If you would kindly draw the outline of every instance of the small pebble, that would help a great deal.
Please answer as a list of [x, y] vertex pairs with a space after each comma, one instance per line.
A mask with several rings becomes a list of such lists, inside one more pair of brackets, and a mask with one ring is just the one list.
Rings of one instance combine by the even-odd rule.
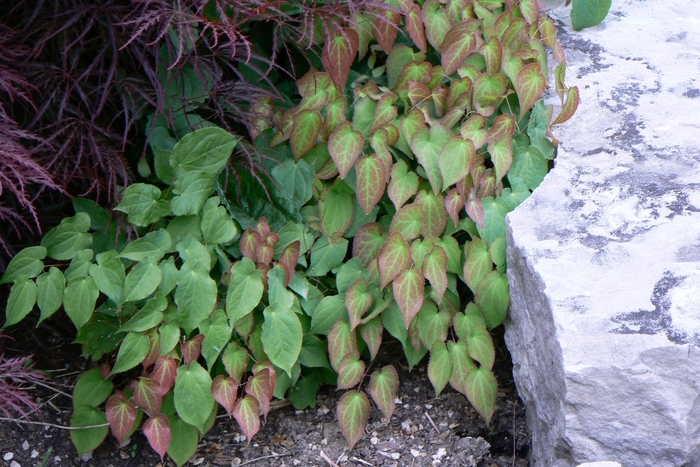
[[33, 459], [39, 456], [39, 452], [36, 450], [32, 450], [31, 454], [30, 455], [31, 458]]
[[433, 407], [432, 405], [428, 404], [427, 405], [426, 403], [425, 408], [428, 410], [432, 409]]
[[13, 459], [13, 453], [11, 452], [6, 452], [8, 453], [4, 454], [3, 458], [5, 461], [9, 461], [9, 460]]
[[370, 439], [370, 443], [373, 445], [377, 445], [379, 443], [379, 439], [377, 437], [373, 437]]
[[302, 462], [301, 461], [297, 459], [293, 459], [293, 465], [297, 466], [302, 464]]
[[348, 460], [348, 456], [345, 454], [344, 454], [338, 459], [338, 463], [346, 463]]
[[415, 449], [411, 449], [410, 451], [414, 458], [420, 457], [421, 452]]
[[192, 464], [196, 466], [202, 464], [204, 461], [204, 457], [201, 457], [197, 459], [193, 461], [192, 460]]
[[61, 457], [59, 456], [55, 456], [54, 458], [54, 462], [59, 463], [61, 462]]
[[241, 459], [236, 457], [231, 462], [231, 467], [235, 467], [241, 464]]
[[30, 447], [28, 442], [26, 439], [22, 444], [22, 449], [25, 451], [27, 451], [29, 448]]
[[22, 465], [17, 462], [13, 460], [10, 465], [10, 467], [22, 467], [20, 466]]
[[91, 451], [81, 455], [81, 457], [80, 457], [83, 462], [86, 462], [92, 459], [93, 455], [93, 452]]
[[434, 458], [432, 459], [438, 460], [445, 456], [446, 455], [446, 451], [445, 448], [441, 447], [442, 448], [439, 448], [436, 454], [432, 456]]

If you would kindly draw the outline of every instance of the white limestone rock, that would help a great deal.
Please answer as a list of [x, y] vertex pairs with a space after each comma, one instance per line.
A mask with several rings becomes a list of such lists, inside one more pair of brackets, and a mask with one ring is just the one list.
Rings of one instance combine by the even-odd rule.
[[567, 55], [567, 84], [579, 86], [582, 102], [574, 118], [554, 131], [561, 144], [555, 167], [532, 196], [507, 217], [508, 259], [512, 299], [510, 317], [506, 324], [506, 341], [513, 357], [515, 382], [526, 405], [533, 441], [533, 467], [573, 467], [585, 462], [616, 461], [626, 467], [700, 467], [700, 2], [680, 0], [652, 1], [616, 0], [607, 19], [599, 27], [572, 33], [566, 9], [554, 10], [565, 30], [559, 33]]

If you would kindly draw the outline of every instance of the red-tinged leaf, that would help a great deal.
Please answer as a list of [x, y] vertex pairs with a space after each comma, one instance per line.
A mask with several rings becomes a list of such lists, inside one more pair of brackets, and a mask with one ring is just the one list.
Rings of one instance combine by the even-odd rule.
[[446, 191], [448, 187], [458, 182], [468, 175], [475, 161], [476, 153], [473, 142], [468, 139], [464, 139], [460, 136], [456, 136], [446, 143], [439, 155], [439, 166], [443, 181], [443, 191]]
[[477, 196], [483, 199], [484, 198], [492, 196], [495, 192], [498, 183], [496, 179], [495, 174], [490, 169], [480, 178], [477, 192]]
[[492, 369], [495, 359], [495, 350], [492, 338], [490, 334], [483, 325], [477, 324], [474, 327], [470, 335], [467, 340], [467, 349], [471, 358], [479, 362], [480, 366]]
[[453, 388], [466, 396], [467, 392], [466, 383], [467, 385], [467, 376], [471, 370], [476, 368], [476, 365], [468, 354], [466, 341], [460, 339], [458, 342], [448, 341], [448, 350], [452, 364], [452, 374], [449, 381], [450, 384]]
[[224, 365], [226, 372], [238, 382], [240, 382], [241, 377], [246, 371], [249, 359], [248, 353], [244, 348], [240, 348], [234, 343], [230, 343], [222, 355], [222, 362]]
[[336, 129], [338, 125], [346, 120], [347, 103], [344, 97], [339, 97], [328, 104], [326, 107], [325, 130], [326, 134], [330, 134]]
[[579, 92], [578, 87], [575, 86], [568, 89], [566, 99], [562, 108], [562, 111], [552, 123], [552, 125], [556, 125], [564, 122], [570, 119], [574, 114], [579, 104]]
[[233, 408], [237, 399], [238, 383], [233, 377], [227, 377], [223, 375], [219, 375], [212, 381], [212, 393], [215, 399], [226, 411], [231, 418], [233, 409]]
[[347, 291], [345, 299], [346, 308], [347, 308], [350, 319], [350, 324], [351, 330], [354, 330], [361, 322], [364, 315], [369, 309], [372, 304], [373, 300], [372, 294], [367, 289], [367, 282], [365, 278], [362, 277], [353, 283]]
[[482, 416], [485, 420], [488, 426], [495, 410], [495, 406], [497, 398], [497, 381], [493, 373], [487, 367], [473, 368], [467, 375], [465, 387], [467, 397], [470, 402]]
[[165, 395], [174, 385], [177, 374], [177, 363], [174, 358], [166, 356], [160, 356], [156, 362], [153, 370], [149, 376], [149, 378], [157, 382], [159, 386], [161, 395]]
[[285, 287], [287, 287], [293, 276], [300, 254], [300, 241], [297, 240], [293, 242], [284, 249], [280, 257], [279, 263], [283, 265], [286, 273], [285, 283]]
[[397, 108], [393, 105], [397, 97], [392, 93], [385, 93], [379, 100], [376, 107], [373, 120], [369, 130], [372, 133], [379, 128], [392, 122], [397, 117]]
[[411, 346], [418, 351], [424, 349], [423, 345], [420, 338], [419, 331], [418, 319], [416, 317], [411, 323], [407, 330], [407, 337], [409, 338]]
[[485, 130], [486, 120], [482, 115], [475, 115], [467, 120], [460, 128], [460, 134], [465, 140], [468, 139], [472, 141], [476, 149], [481, 148], [487, 141], [487, 131]]
[[531, 63], [524, 66], [522, 70], [518, 73], [515, 85], [520, 104], [520, 118], [523, 118], [525, 114], [529, 111], [542, 96], [546, 88], [546, 80], [541, 71], [541, 67], [539, 63]]
[[500, 114], [494, 121], [487, 135], [487, 142], [494, 142], [500, 140], [506, 136], [513, 136], [516, 128], [516, 123], [514, 118], [512, 115], [504, 114]]
[[439, 397], [439, 395], [449, 381], [452, 375], [452, 362], [447, 347], [443, 341], [436, 341], [430, 351], [430, 358], [428, 368], [428, 376], [435, 390], [436, 397]]
[[162, 462], [170, 444], [171, 440], [171, 432], [168, 418], [163, 414], [158, 414], [157, 416], [149, 418], [144, 424], [143, 428], [143, 432], [149, 442], [150, 446], [160, 455]]
[[202, 343], [205, 337], [203, 334], [199, 334], [191, 339], [186, 341], [181, 344], [181, 351], [183, 359], [186, 365], [189, 365], [189, 363], [198, 360], [200, 355]]
[[281, 123], [277, 126], [277, 130], [274, 135], [270, 144], [272, 148], [273, 147], [289, 139], [291, 134], [292, 129], [295, 115], [298, 110], [295, 108], [284, 113], [281, 119]]
[[398, 140], [399, 140], [400, 136], [399, 128], [395, 125], [394, 124], [390, 124], [386, 126], [383, 128], [387, 131], [388, 137], [388, 143], [389, 145], [393, 145], [397, 144]]
[[[453, 29], [458, 28], [457, 32], [453, 33], [449, 31], [442, 46], [442, 52], [441, 63], [444, 68], [446, 76], [454, 73], [463, 65], [466, 59], [471, 53], [475, 51], [476, 43], [476, 35], [468, 29], [471, 25], [467, 26], [462, 23], [451, 28]], [[448, 36], [452, 37], [454, 34], [454, 38], [450, 40]]]
[[538, 0], [520, 0], [520, 9], [524, 18], [531, 24], [537, 23], [539, 16], [539, 9]]
[[357, 179], [357, 184], [356, 191], [358, 202], [368, 216], [382, 197], [385, 191], [388, 175], [383, 161], [376, 154], [364, 157], [357, 161], [356, 165]]
[[363, 324], [359, 327], [362, 339], [368, 346], [372, 360], [375, 358], [381, 345], [384, 328], [382, 322], [381, 317], [377, 316]]
[[500, 181], [506, 174], [513, 162], [512, 138], [510, 135], [506, 135], [498, 140], [489, 143], [488, 150], [491, 156], [491, 160], [494, 166], [496, 181]]
[[[255, 363], [252, 368], [253, 375], [256, 375], [260, 372], [264, 370], [268, 370], [265, 374], [267, 375], [268, 381], [268, 386], [273, 392], [276, 386], [276, 370], [273, 364], [269, 359], [264, 361]], [[270, 395], [270, 399], [273, 397]]]
[[337, 383], [337, 389], [339, 390], [352, 388], [359, 383], [364, 375], [365, 367], [365, 363], [359, 357], [359, 353], [355, 352], [343, 357], [339, 365]]
[[479, 51], [485, 58], [487, 73], [491, 74], [499, 72], [501, 69], [501, 65], [503, 49], [500, 41], [496, 36], [492, 36], [487, 42], [482, 45]]
[[418, 333], [419, 341], [426, 349], [431, 349], [436, 342], [446, 340], [449, 327], [451, 321], [451, 317], [447, 311], [439, 311], [434, 303], [429, 299], [424, 304], [417, 316], [415, 326]]
[[408, 92], [407, 96], [411, 103], [411, 105], [416, 106], [432, 99], [432, 94], [429, 88], [423, 84], [414, 81], [410, 81], [408, 85]]
[[349, 391], [344, 394], [338, 402], [337, 409], [337, 416], [341, 430], [348, 444], [348, 448], [351, 450], [364, 433], [370, 413], [370, 406], [369, 401], [366, 395], [363, 391]]
[[388, 195], [397, 210], [401, 209], [405, 202], [415, 195], [418, 189], [419, 181], [417, 174], [413, 171], [408, 171], [408, 167], [405, 161], [401, 160], [396, 162], [391, 170], [391, 181], [389, 182]]
[[485, 215], [483, 205], [480, 198], [475, 197], [471, 197], [466, 201], [465, 209], [468, 215], [480, 228], [484, 229]]
[[259, 248], [262, 244], [262, 239], [259, 233], [251, 228], [249, 226], [242, 235], [239, 244], [241, 252], [244, 256], [250, 259], [255, 263], [259, 262], [257, 252]]
[[499, 15], [493, 27], [495, 33], [497, 37], [502, 38], [503, 34], [507, 28], [513, 20], [513, 9], [507, 7], [504, 12]]
[[311, 150], [315, 146], [323, 125], [323, 120], [321, 115], [318, 111], [304, 110], [295, 115], [294, 121], [291, 133], [290, 140], [293, 155], [296, 160], [298, 160]]
[[471, 290], [475, 293], [479, 283], [484, 276], [493, 270], [493, 266], [487, 244], [481, 238], [474, 237], [465, 253], [466, 259], [463, 272], [465, 281]]
[[406, 141], [410, 143], [417, 132], [424, 128], [425, 128], [425, 115], [418, 109], [413, 109], [404, 116], [400, 121], [400, 127]]
[[378, 264], [381, 280], [381, 287], [382, 289], [396, 278], [398, 275], [407, 270], [410, 263], [410, 247], [400, 232], [393, 232], [388, 237], [378, 256]]
[[330, 134], [328, 144], [328, 149], [341, 177], [345, 178], [357, 159], [362, 149], [364, 142], [364, 137], [361, 132], [353, 130], [352, 124], [346, 121], [338, 125], [334, 131]]
[[447, 265], [448, 259], [447, 254], [443, 248], [436, 245], [429, 254], [425, 256], [422, 267], [422, 272], [424, 276], [430, 283], [432, 287], [436, 292], [437, 296], [437, 303], [440, 304], [447, 288]]
[[[444, 116], [447, 110], [447, 102], [449, 91], [443, 86], [433, 89], [431, 96], [434, 103], [436, 117], [440, 118]], [[424, 112], [428, 109], [423, 108]]]
[[141, 377], [130, 386], [133, 393], [133, 401], [136, 405], [138, 407], [144, 410], [149, 416], [153, 417], [159, 413], [160, 408], [162, 401], [162, 397], [160, 385], [155, 380], [145, 377]]
[[442, 44], [446, 34], [451, 26], [447, 12], [441, 5], [438, 0], [428, 0], [423, 4], [422, 13], [426, 36], [428, 41], [436, 50], [440, 50]]
[[325, 69], [330, 73], [334, 83], [342, 89], [344, 89], [354, 57], [359, 45], [359, 37], [356, 31], [350, 28], [341, 29], [337, 28], [331, 30], [323, 49], [321, 58]]
[[249, 377], [245, 387], [245, 393], [255, 397], [259, 404], [261, 412], [266, 419], [270, 406], [270, 402], [275, 388], [270, 388], [268, 375], [270, 370], [266, 368], [263, 370], [259, 371], [256, 375]]
[[325, 72], [320, 72], [314, 68], [311, 68], [308, 72], [297, 81], [297, 87], [300, 95], [303, 97], [311, 96], [327, 88], [330, 83], [330, 75]]
[[417, 268], [422, 269], [423, 264], [425, 256], [434, 248], [435, 244], [434, 240], [431, 238], [420, 239], [420, 238], [414, 241], [411, 246], [411, 257], [414, 264]]
[[497, 100], [504, 96], [508, 90], [508, 85], [506, 76], [500, 73], [492, 75], [485, 73], [474, 79], [473, 94], [474, 105], [476, 112], [485, 117], [491, 116], [495, 110], [494, 106]]
[[413, 319], [418, 313], [423, 305], [425, 284], [425, 280], [420, 271], [414, 268], [410, 268], [403, 271], [393, 282], [393, 295], [401, 311], [407, 328], [409, 327]]
[[470, 103], [473, 84], [471, 78], [465, 77], [459, 80], [453, 80], [450, 84], [447, 101], [447, 108], [452, 109], [456, 108], [463, 109], [467, 109], [470, 107]]
[[439, 122], [441, 125], [447, 128], [452, 128], [457, 125], [464, 115], [465, 111], [463, 108], [459, 108], [455, 107], [450, 109]]
[[382, 234], [380, 223], [368, 223], [361, 226], [353, 239], [353, 257], [358, 257], [366, 267], [371, 261], [377, 257], [384, 244], [385, 234]]
[[398, 27], [400, 23], [401, 16], [398, 12], [389, 10], [384, 10], [375, 18], [375, 37], [382, 50], [388, 54], [392, 49], [398, 34]]
[[250, 444], [252, 437], [260, 430], [260, 407], [258, 401], [253, 397], [249, 395], [246, 395], [235, 403], [233, 410], [233, 415]]
[[429, 62], [415, 61], [415, 60], [405, 65], [401, 74], [397, 80], [394, 90], [402, 100], [407, 100], [408, 86], [411, 81], [417, 82], [425, 84], [429, 82], [432, 76], [432, 66]]
[[389, 134], [387, 130], [388, 127], [395, 128], [392, 124], [387, 126], [377, 129], [370, 138], [370, 145], [375, 151], [377, 156], [381, 161], [388, 178], [393, 162], [393, 157], [389, 149]]
[[406, 12], [405, 21], [408, 32], [415, 45], [424, 53], [427, 51], [427, 45], [425, 29], [423, 22], [421, 8], [417, 5], [414, 4], [408, 12]]
[[453, 317], [453, 325], [455, 332], [459, 338], [465, 341], [471, 335], [474, 328], [477, 324], [487, 327], [486, 319], [481, 310], [474, 302], [469, 302], [463, 313], [456, 313]]
[[394, 216], [390, 225], [390, 233], [397, 232], [401, 233], [404, 239], [408, 242], [418, 237], [421, 233], [423, 225], [423, 211], [421, 206], [417, 204], [411, 204], [405, 206], [398, 210]]
[[412, 48], [402, 44], [400, 44], [393, 47], [386, 60], [386, 71], [388, 83], [388, 87], [392, 90], [395, 86], [399, 77], [403, 72], [404, 66], [415, 60], [421, 61], [425, 58], [425, 54], [416, 54]]
[[453, 188], [447, 195], [445, 199], [445, 207], [447, 211], [455, 226], [459, 223], [459, 215], [460, 211], [464, 208], [465, 204], [465, 197], [461, 194], [457, 188]]
[[421, 191], [416, 197], [415, 203], [422, 207], [423, 215], [423, 220], [422, 233], [423, 237], [437, 237], [441, 236], [445, 229], [449, 217], [445, 207], [444, 198], [441, 193], [437, 194]]
[[132, 429], [137, 417], [137, 407], [131, 402], [127, 401], [125, 396], [121, 391], [117, 391], [115, 395], [110, 398], [107, 403], [105, 412], [113, 435], [118, 441], [119, 445], [123, 444], [125, 438]]
[[338, 320], [331, 328], [328, 334], [328, 348], [330, 363], [334, 370], [338, 371], [340, 363], [345, 356], [353, 352], [357, 352], [356, 332], [352, 331], [348, 322], [343, 320]]
[[550, 17], [545, 15], [546, 16], [540, 16], [539, 20], [540, 34], [543, 41], [550, 49], [554, 49], [555, 47], [557, 35], [556, 29], [553, 21]]
[[269, 265], [272, 261], [274, 254], [274, 246], [269, 243], [271, 242], [265, 241], [258, 250], [259, 264]]
[[399, 378], [396, 370], [392, 365], [388, 365], [379, 370], [374, 371], [370, 378], [369, 391], [372, 398], [384, 415], [387, 420], [390, 420], [395, 408], [395, 400], [398, 393], [399, 383]]

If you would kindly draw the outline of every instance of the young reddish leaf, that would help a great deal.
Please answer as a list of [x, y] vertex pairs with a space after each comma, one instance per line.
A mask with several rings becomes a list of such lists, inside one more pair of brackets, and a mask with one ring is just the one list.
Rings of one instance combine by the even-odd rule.
[[464, 65], [465, 60], [471, 53], [475, 51], [476, 43], [476, 37], [473, 31], [470, 30], [472, 26], [468, 20], [455, 26], [446, 34], [444, 43], [441, 45], [442, 51], [441, 63], [445, 71], [445, 75], [450, 75], [456, 72], [458, 68]]
[[408, 85], [408, 91], [407, 96], [410, 101], [412, 106], [417, 106], [432, 99], [432, 94], [429, 88], [425, 85], [414, 81], [410, 81]]
[[393, 295], [401, 311], [407, 328], [409, 327], [413, 319], [420, 310], [423, 304], [424, 296], [425, 280], [422, 274], [416, 268], [410, 268], [403, 271], [393, 282]]
[[425, 127], [425, 115], [418, 109], [413, 109], [405, 115], [400, 121], [400, 127], [406, 142], [411, 142], [416, 133]]
[[492, 338], [490, 334], [483, 325], [477, 324], [474, 327], [470, 335], [467, 340], [467, 349], [470, 357], [479, 362], [481, 367], [492, 369], [495, 358], [495, 350]]
[[377, 129], [370, 138], [370, 144], [376, 153], [377, 157], [381, 160], [387, 177], [391, 170], [393, 162], [393, 157], [389, 149], [390, 137], [388, 130], [390, 128], [397, 129], [392, 125], [387, 125], [387, 126]]
[[249, 377], [245, 387], [245, 393], [255, 397], [259, 404], [261, 412], [266, 419], [270, 406], [270, 402], [274, 391], [274, 387], [270, 388], [268, 375], [270, 370], [265, 368], [253, 376]]
[[297, 240], [288, 245], [283, 251], [280, 257], [279, 263], [282, 265], [285, 271], [285, 287], [287, 287], [293, 276], [298, 261], [300, 256], [301, 245], [299, 240]]
[[440, 50], [442, 44], [446, 34], [451, 27], [446, 10], [442, 8], [438, 0], [428, 0], [423, 4], [422, 13], [426, 36], [428, 41], [436, 50]]
[[353, 283], [347, 291], [345, 299], [345, 303], [347, 308], [350, 319], [350, 325], [352, 331], [361, 323], [363, 315], [368, 311], [373, 301], [372, 294], [367, 289], [367, 282], [365, 278], [362, 277]]
[[435, 244], [434, 240], [431, 238], [420, 239], [420, 238], [414, 241], [411, 246], [411, 257], [414, 264], [417, 268], [422, 269], [425, 256], [434, 248]]
[[525, 114], [529, 111], [542, 96], [546, 88], [546, 80], [541, 71], [541, 67], [539, 63], [531, 63], [524, 66], [522, 70], [518, 73], [515, 85], [520, 103], [520, 118], [523, 118]]
[[430, 349], [433, 347], [434, 343], [439, 341], [443, 342], [446, 340], [451, 320], [451, 316], [445, 311], [438, 312], [437, 308], [431, 300], [427, 300], [417, 316], [416, 321], [416, 326], [420, 342], [425, 348]]
[[483, 205], [480, 199], [476, 197], [471, 197], [466, 201], [465, 209], [469, 217], [476, 223], [478, 227], [484, 229], [485, 218], [485, 214], [484, 210]]
[[328, 334], [328, 349], [331, 366], [337, 371], [342, 360], [345, 356], [353, 352], [357, 352], [356, 333], [350, 329], [350, 325], [347, 321], [339, 320], [331, 328]]
[[233, 415], [250, 444], [252, 437], [260, 430], [260, 407], [258, 402], [254, 397], [247, 395], [242, 398], [238, 399], [233, 408]]
[[330, 134], [336, 129], [338, 125], [346, 120], [347, 103], [344, 97], [338, 97], [338, 98], [326, 105], [325, 132], [326, 134]]
[[448, 341], [448, 350], [452, 364], [452, 373], [449, 382], [453, 388], [466, 396], [467, 394], [467, 376], [471, 370], [476, 368], [476, 365], [468, 354], [466, 341], [460, 339], [458, 342]]
[[[519, 39], [522, 35], [526, 25], [526, 20], [522, 18], [513, 18], [510, 22], [508, 26], [500, 38], [503, 46], [504, 46], [504, 51], [509, 49], [516, 50], [520, 49], [517, 46], [521, 39]], [[515, 48], [510, 46], [515, 45]]]
[[148, 415], [152, 417], [156, 416], [159, 412], [162, 400], [161, 387], [155, 380], [145, 377], [141, 377], [130, 386], [133, 393], [133, 400], [136, 406], [144, 410]]
[[382, 289], [404, 271], [406, 271], [410, 263], [410, 248], [400, 232], [395, 232], [390, 234], [380, 252], [378, 258], [378, 263], [381, 280], [381, 287]]
[[396, 370], [392, 365], [388, 365], [379, 370], [374, 371], [370, 378], [369, 391], [372, 398], [384, 415], [387, 420], [390, 420], [395, 408], [395, 400], [398, 393], [399, 383], [398, 375]]
[[412, 196], [416, 194], [419, 184], [419, 180], [417, 174], [413, 171], [408, 172], [408, 167], [405, 161], [401, 160], [396, 162], [391, 170], [391, 181], [389, 182], [388, 195], [397, 210], [401, 209], [404, 203], [409, 200]]
[[520, 0], [520, 9], [522, 13], [524, 18], [531, 24], [536, 24], [539, 17], [539, 9], [538, 0]]
[[465, 197], [461, 194], [457, 188], [453, 188], [447, 195], [445, 199], [445, 207], [447, 211], [455, 226], [459, 223], [459, 215], [460, 211], [464, 208], [465, 204]]
[[487, 141], [487, 132], [485, 129], [486, 119], [480, 115], [475, 115], [462, 124], [460, 128], [460, 134], [465, 140], [468, 139], [472, 141], [476, 149], [482, 147]]
[[311, 150], [315, 146], [323, 124], [323, 120], [319, 111], [303, 110], [295, 115], [290, 140], [292, 150], [295, 160], [298, 160]]
[[[359, 329], [362, 339], [368, 346], [372, 360], [375, 358], [381, 345], [384, 328], [382, 322], [381, 317], [378, 316], [362, 324]], [[387, 308], [390, 303], [387, 300], [386, 304]]]
[[473, 94], [474, 107], [478, 114], [489, 118], [495, 111], [495, 106], [496, 101], [505, 95], [508, 90], [508, 85], [506, 76], [500, 73], [492, 75], [485, 73], [474, 79]]
[[201, 350], [201, 345], [205, 337], [203, 334], [199, 334], [191, 339], [186, 341], [181, 344], [181, 351], [183, 359], [186, 365], [189, 365], [189, 363], [198, 360]]
[[251, 228], [249, 226], [242, 235], [239, 244], [241, 252], [244, 256], [250, 259], [255, 263], [259, 262], [257, 252], [259, 248], [262, 244], [262, 239], [259, 233]]
[[410, 82], [417, 82], [425, 84], [429, 82], [432, 75], [432, 65], [428, 62], [420, 62], [415, 60], [405, 65], [401, 74], [397, 80], [394, 90], [403, 101], [407, 100], [408, 87]]
[[369, 130], [371, 134], [377, 129], [390, 123], [397, 117], [397, 108], [393, 105], [397, 97], [392, 93], [384, 93], [379, 100], [376, 107], [373, 120]]
[[440, 304], [448, 285], [447, 274], [447, 265], [448, 259], [447, 254], [442, 247], [436, 245], [429, 254], [425, 256], [422, 268], [423, 275], [430, 283], [432, 287], [437, 293], [437, 303]]
[[162, 461], [171, 441], [171, 432], [168, 418], [163, 414], [159, 414], [154, 417], [149, 418], [144, 424], [143, 428], [143, 432], [149, 442], [150, 446], [160, 455]]
[[[450, 84], [447, 101], [447, 107], [451, 109], [457, 108], [462, 109], [468, 109], [470, 106], [472, 88], [473, 84], [471, 78], [465, 77], [458, 80], [453, 80]], [[448, 125], [444, 125], [449, 127]]]
[[400, 23], [401, 16], [398, 12], [389, 10], [384, 10], [375, 18], [375, 36], [378, 43], [384, 52], [388, 53], [391, 51], [398, 34], [398, 27]]
[[284, 112], [280, 124], [276, 126], [277, 130], [274, 135], [270, 144], [271, 148], [286, 141], [290, 138], [291, 133], [294, 121], [295, 114], [299, 110], [295, 108], [288, 111]]
[[154, 327], [148, 330], [145, 334], [149, 340], [149, 352], [141, 363], [142, 367], [146, 370], [152, 366], [156, 361], [160, 354], [160, 334], [158, 333], [158, 329]]
[[269, 265], [272, 261], [274, 254], [274, 247], [268, 239], [259, 247], [258, 254], [259, 264]]
[[338, 125], [334, 131], [330, 134], [328, 142], [328, 149], [341, 177], [345, 178], [357, 159], [362, 149], [364, 142], [364, 137], [361, 132], [353, 130], [352, 124], [346, 121]]
[[562, 111], [552, 123], [552, 125], [556, 125], [564, 122], [570, 119], [573, 115], [578, 107], [579, 103], [579, 92], [578, 87], [575, 86], [568, 89], [566, 99], [562, 108]]
[[420, 191], [416, 198], [415, 203], [421, 205], [423, 212], [423, 220], [422, 233], [423, 237], [437, 237], [441, 236], [447, 224], [448, 216], [445, 206], [444, 199], [441, 193], [436, 194]]
[[359, 357], [359, 352], [353, 352], [353, 353], [346, 355], [341, 361], [338, 368], [337, 389], [339, 390], [351, 388], [358, 384], [362, 379], [365, 369], [365, 363]]
[[411, 204], [405, 206], [398, 210], [394, 216], [390, 225], [390, 233], [397, 232], [401, 233], [403, 237], [406, 241], [410, 241], [416, 238], [420, 235], [423, 225], [423, 214], [422, 207], [417, 204]]
[[550, 49], [554, 49], [556, 41], [557, 35], [556, 29], [553, 20], [549, 16], [545, 15], [544, 16], [540, 16], [539, 20], [540, 34], [543, 41]]
[[488, 150], [491, 156], [491, 160], [494, 166], [496, 180], [499, 181], [503, 178], [512, 164], [513, 159], [512, 138], [510, 135], [504, 135], [501, 139], [489, 143]]
[[[276, 372], [275, 368], [273, 364], [269, 359], [264, 361], [255, 363], [252, 368], [253, 375], [256, 375], [264, 370], [269, 370], [264, 373], [268, 379], [268, 386], [273, 392], [276, 386]], [[270, 399], [271, 401], [272, 396], [271, 394]]]
[[467, 138], [466, 140], [459, 136], [456, 136], [444, 145], [440, 153], [438, 162], [440, 171], [443, 181], [443, 191], [446, 191], [448, 187], [458, 182], [468, 175], [475, 160], [476, 154], [473, 142]]
[[500, 140], [506, 136], [513, 136], [516, 128], [516, 123], [514, 118], [512, 115], [504, 114], [500, 114], [494, 121], [487, 135], [487, 142], [494, 142]]
[[[441, 118], [444, 116], [447, 110], [447, 101], [449, 93], [448, 89], [444, 86], [440, 86], [432, 91], [431, 96], [434, 104], [435, 112], [436, 117]], [[428, 111], [424, 106], [421, 110]], [[445, 128], [449, 128], [446, 125]]]
[[365, 393], [361, 391], [349, 391], [344, 394], [338, 402], [337, 409], [337, 416], [341, 430], [348, 444], [348, 448], [351, 450], [364, 433], [370, 413], [370, 406], [369, 401]]
[[137, 417], [137, 407], [131, 402], [127, 401], [125, 396], [121, 391], [117, 391], [108, 401], [106, 407], [106, 416], [111, 428], [112, 433], [118, 441], [119, 445], [123, 444], [125, 438], [131, 430]]
[[497, 181], [492, 169], [488, 169], [484, 175], [481, 178], [478, 185], [477, 196], [483, 199], [494, 195], [497, 185]]
[[413, 137], [410, 143], [410, 147], [416, 156], [417, 160], [424, 168], [432, 189], [434, 193], [440, 193], [443, 188], [443, 181], [439, 166], [439, 156], [443, 148], [454, 136], [452, 131], [438, 124], [434, 124], [431, 128], [429, 132], [427, 128], [420, 129]]
[[380, 223], [368, 223], [361, 226], [353, 239], [353, 257], [359, 257], [363, 264], [367, 266], [371, 260], [376, 258], [384, 244], [385, 234], [382, 234]]
[[495, 410], [495, 406], [497, 398], [497, 381], [493, 373], [487, 367], [473, 368], [467, 375], [465, 386], [467, 398], [482, 416], [488, 425]]
[[428, 368], [428, 375], [430, 380], [433, 385], [437, 398], [452, 376], [452, 362], [447, 347], [443, 341], [436, 341], [430, 351], [430, 358]]
[[222, 356], [222, 362], [224, 365], [226, 372], [238, 382], [240, 382], [240, 378], [245, 372], [247, 368], [249, 357], [247, 351], [243, 348], [239, 348], [236, 344], [232, 342], [227, 347]]
[[491, 38], [481, 46], [479, 52], [484, 56], [486, 63], [486, 69], [487, 73], [491, 74], [499, 72], [501, 69], [501, 65], [503, 49], [501, 42], [496, 36], [491, 36]]
[[364, 157], [357, 161], [356, 167], [357, 177], [357, 198], [365, 213], [369, 215], [384, 194], [387, 182], [387, 174], [384, 163], [376, 154]]
[[325, 69], [330, 73], [334, 83], [342, 89], [344, 89], [354, 57], [359, 45], [359, 37], [356, 31], [350, 28], [341, 29], [335, 28], [330, 31], [323, 49], [321, 58]]
[[422, 12], [419, 6], [414, 4], [406, 13], [405, 18], [406, 28], [415, 45], [424, 53], [427, 51], [427, 45], [425, 29], [422, 17]]
[[233, 378], [222, 375], [218, 375], [212, 382], [212, 393], [215, 399], [227, 412], [230, 418], [232, 415], [232, 411], [237, 398], [238, 382]]
[[165, 395], [174, 385], [177, 373], [177, 363], [174, 358], [166, 356], [160, 356], [156, 362], [153, 370], [149, 376], [149, 378], [157, 382], [159, 386], [161, 395]]

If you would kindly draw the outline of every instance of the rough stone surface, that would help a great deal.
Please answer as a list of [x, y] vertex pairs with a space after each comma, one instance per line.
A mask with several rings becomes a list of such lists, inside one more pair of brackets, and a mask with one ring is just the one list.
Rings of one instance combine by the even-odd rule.
[[555, 168], [530, 198], [508, 216], [508, 256], [512, 298], [510, 319], [506, 324], [506, 340], [514, 360], [516, 384], [526, 405], [533, 438], [533, 467], [572, 467], [584, 462], [615, 461], [626, 467], [700, 467], [700, 1], [672, 0], [616, 0], [607, 19], [596, 28], [573, 33], [564, 7], [553, 11], [561, 26], [560, 37], [567, 54], [567, 84], [579, 86], [582, 102], [575, 117], [554, 132], [561, 141]]

